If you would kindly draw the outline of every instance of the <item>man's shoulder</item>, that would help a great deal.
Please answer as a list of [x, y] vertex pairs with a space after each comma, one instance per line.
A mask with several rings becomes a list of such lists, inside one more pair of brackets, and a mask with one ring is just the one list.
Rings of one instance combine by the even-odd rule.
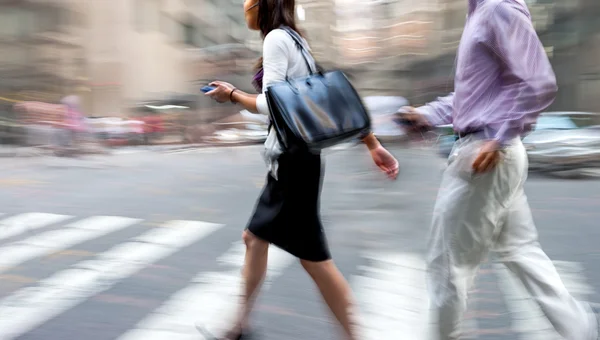
[[521, 0], [487, 0], [481, 10], [487, 15], [492, 16], [497, 15], [504, 16], [508, 16], [518, 14], [523, 14], [529, 17], [530, 15], [529, 10], [525, 2]]
[[487, 0], [484, 5], [480, 9], [480, 18], [489, 25], [493, 26], [502, 25], [500, 26], [513, 25], [517, 21], [531, 21], [531, 18], [529, 10], [526, 4], [521, 0]]

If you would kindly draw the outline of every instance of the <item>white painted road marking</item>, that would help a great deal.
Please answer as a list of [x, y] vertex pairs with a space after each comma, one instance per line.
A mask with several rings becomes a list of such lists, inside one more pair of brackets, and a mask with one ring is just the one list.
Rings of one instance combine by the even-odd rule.
[[422, 256], [417, 254], [387, 253], [379, 254], [375, 253], [364, 256], [371, 262], [370, 266], [362, 268], [364, 274], [352, 278], [351, 284], [359, 305], [358, 316], [363, 334], [362, 338], [371, 340], [382, 339], [402, 339], [408, 337], [412, 340], [422, 340], [427, 339], [431, 328], [429, 302], [426, 287], [426, 266]]
[[[242, 243], [237, 243], [217, 260], [221, 263], [229, 267], [227, 271], [212, 273], [199, 273], [189, 286], [173, 295], [168, 301], [139, 323], [136, 328], [122, 335], [118, 340], [147, 340], [162, 339], [177, 340], [200, 339], [202, 335], [195, 329], [195, 324], [208, 327], [215, 333], [221, 333], [235, 315], [235, 308], [238, 303], [242, 287], [241, 274], [240, 269], [243, 264], [245, 247]], [[262, 291], [266, 290], [269, 286], [294, 260], [293, 256], [276, 247], [270, 247], [269, 252], [267, 277]]]
[[33, 231], [48, 226], [64, 221], [72, 217], [72, 216], [42, 213], [37, 213], [26, 213], [10, 217], [0, 221], [0, 240], [16, 236], [29, 231]]
[[72, 268], [57, 273], [51, 277], [40, 281], [37, 286], [25, 288], [0, 301], [0, 339], [7, 340], [16, 338], [83, 302], [89, 298], [108, 289], [121, 280], [134, 274], [148, 265], [177, 252], [180, 248], [185, 247], [209, 235], [223, 226], [210, 223], [191, 221], [175, 221], [166, 228], [160, 228], [165, 232], [153, 230], [130, 242], [118, 245], [99, 255], [93, 260], [77, 263]]
[[142, 220], [129, 218], [112, 216], [97, 216], [78, 221], [66, 226], [62, 229], [49, 231], [36, 235], [21, 241], [14, 242], [0, 248], [0, 273], [4, 272], [27, 261], [43, 256], [49, 255], [55, 252], [67, 249], [77, 244], [94, 239], [125, 228], [137, 223]]

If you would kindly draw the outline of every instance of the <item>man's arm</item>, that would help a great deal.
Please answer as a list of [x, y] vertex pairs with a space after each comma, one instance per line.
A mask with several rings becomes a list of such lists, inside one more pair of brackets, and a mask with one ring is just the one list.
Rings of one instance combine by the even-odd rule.
[[485, 44], [499, 59], [505, 69], [503, 76], [506, 80], [504, 85], [503, 98], [500, 107], [506, 109], [504, 119], [494, 126], [490, 126], [486, 133], [488, 138], [495, 140], [501, 145], [523, 133], [529, 125], [534, 124], [540, 112], [544, 110], [551, 105], [555, 98], [557, 90], [556, 78], [548, 58], [534, 28], [530, 18], [519, 8], [506, 2], [501, 2], [496, 8], [487, 22], [488, 34]]
[[425, 105], [415, 109], [419, 113], [426, 117], [428, 121], [432, 126], [436, 126], [450, 124], [452, 123], [453, 104], [454, 98], [454, 91], [448, 95], [444, 97], [440, 97], [436, 100]]

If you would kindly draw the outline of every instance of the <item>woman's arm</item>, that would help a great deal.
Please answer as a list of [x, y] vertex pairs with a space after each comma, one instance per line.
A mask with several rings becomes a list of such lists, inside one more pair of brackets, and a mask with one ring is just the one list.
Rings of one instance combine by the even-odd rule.
[[254, 94], [250, 94], [237, 89], [237, 88], [227, 82], [216, 81], [209, 84], [215, 87], [215, 89], [205, 94], [212, 98], [221, 103], [227, 102], [238, 103], [247, 110], [254, 113], [258, 113], [257, 104], [257, 99], [258, 95]]
[[365, 144], [369, 150], [373, 150], [380, 146], [380, 142], [379, 141], [376, 137], [373, 132], [370, 132], [367, 136], [362, 139], [362, 140]]
[[[286, 43], [286, 39], [290, 39], [287, 33], [282, 30], [274, 30], [265, 37], [263, 44], [263, 91], [270, 84], [277, 83], [285, 80], [288, 67], [288, 59], [289, 49]], [[220, 102], [230, 101], [234, 103], [238, 103], [250, 112], [269, 115], [269, 111], [265, 95], [263, 94], [250, 94], [237, 89], [233, 85], [223, 82], [217, 81], [209, 84], [216, 87], [216, 89], [205, 94]]]
[[240, 105], [250, 112], [255, 113], [259, 113], [257, 106], [257, 101], [258, 95], [254, 94], [250, 94], [237, 89], [234, 89], [230, 97], [232, 102]]
[[382, 171], [387, 174], [389, 178], [394, 179], [396, 178], [399, 172], [399, 166], [398, 162], [394, 156], [380, 144], [379, 140], [376, 137], [372, 131], [366, 137], [362, 138], [370, 153], [374, 162], [380, 169]]

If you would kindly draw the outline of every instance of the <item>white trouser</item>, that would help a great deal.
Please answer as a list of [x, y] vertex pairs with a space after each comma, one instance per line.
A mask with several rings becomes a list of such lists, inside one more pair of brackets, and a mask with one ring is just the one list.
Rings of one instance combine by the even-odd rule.
[[437, 327], [440, 340], [460, 339], [460, 321], [466, 308], [467, 295], [481, 262], [492, 252], [496, 260], [506, 265], [509, 270], [518, 277], [554, 327], [567, 340], [597, 340], [598, 327], [595, 317], [590, 311], [588, 306], [578, 302], [568, 293], [551, 261], [540, 247], [536, 230], [524, 190], [524, 184], [528, 171], [528, 161], [524, 147], [519, 138], [514, 139], [502, 152], [502, 161], [490, 172], [474, 176], [471, 168], [483, 142], [472, 135], [457, 141], [450, 156], [435, 206], [429, 243], [428, 259], [428, 281], [433, 308], [439, 322]]

